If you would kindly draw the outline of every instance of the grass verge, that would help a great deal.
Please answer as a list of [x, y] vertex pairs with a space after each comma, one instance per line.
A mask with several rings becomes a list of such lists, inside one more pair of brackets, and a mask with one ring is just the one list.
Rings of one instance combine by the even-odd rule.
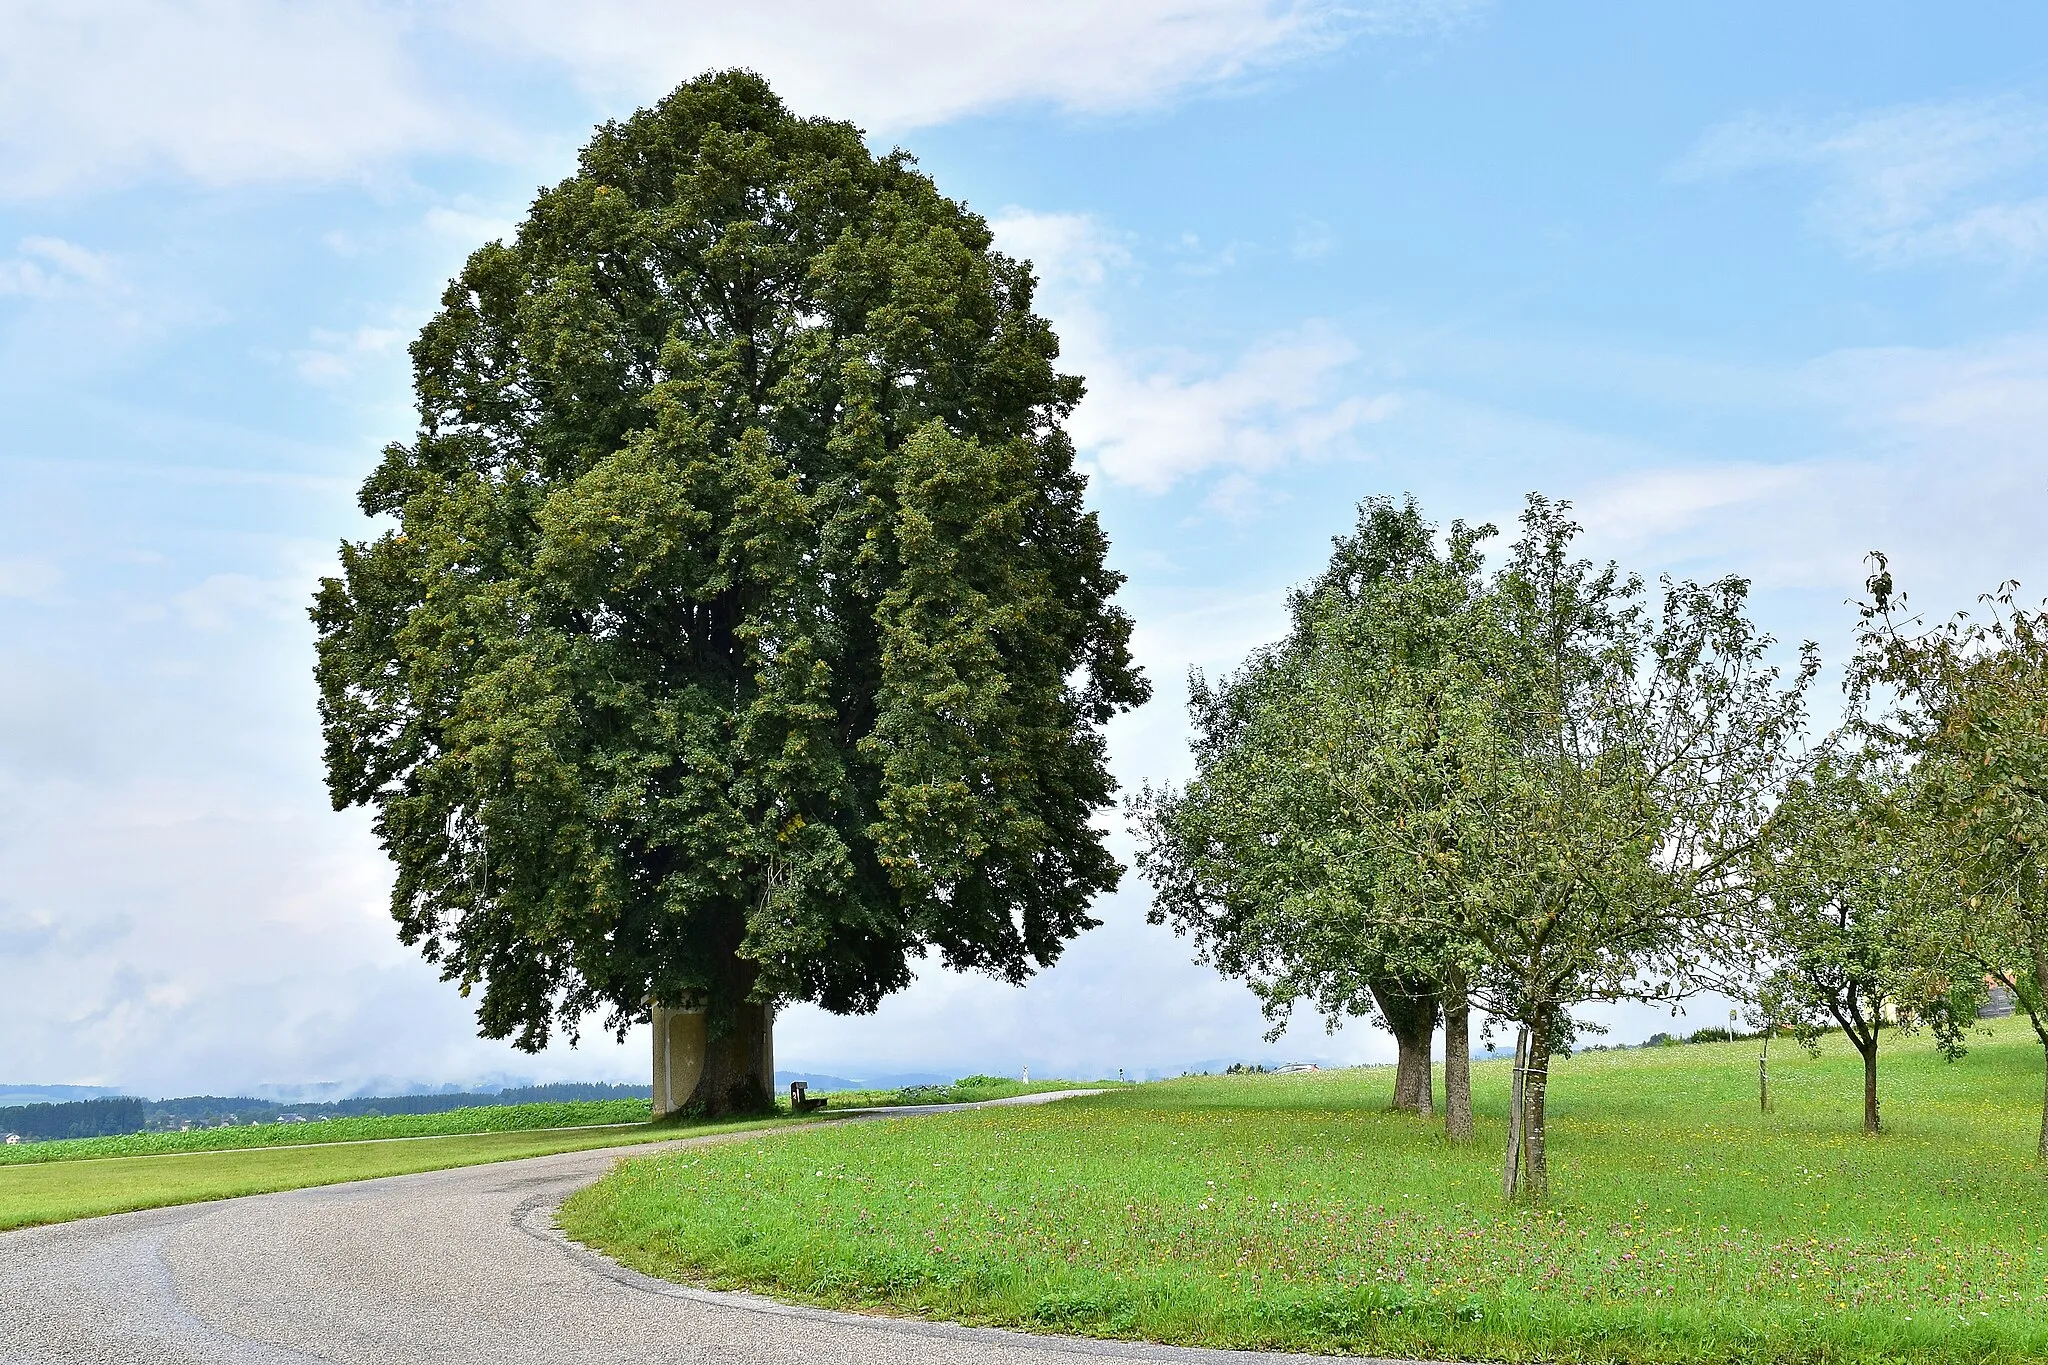
[[1392, 1081], [1386, 1070], [1181, 1080], [1050, 1106], [821, 1129], [632, 1161], [564, 1205], [561, 1225], [574, 1237], [650, 1274], [822, 1304], [1018, 1327], [1203, 1345], [1504, 1360], [1878, 1362], [2048, 1360], [2048, 1183], [2031, 1159], [2040, 1092], [2040, 1051], [2023, 1025], [2003, 1022], [1952, 1066], [1915, 1040], [1885, 1037], [1886, 1135], [1860, 1136], [1860, 1063], [1835, 1039], [1813, 1060], [1782, 1046], [1773, 1056], [1774, 1113], [1757, 1113], [1753, 1042], [1592, 1054], [1559, 1061], [1552, 1078], [1554, 1199], [1543, 1208], [1503, 1206], [1497, 1190], [1508, 1076], [1502, 1063], [1474, 1067], [1480, 1141], [1454, 1150], [1433, 1124], [1385, 1112]]
[[830, 1109], [913, 1106], [980, 1102], [1073, 1089], [1105, 1089], [1128, 1088], [1129, 1082], [1113, 1080], [1086, 1081], [1062, 1079], [1028, 1082], [989, 1076], [969, 1076], [947, 1085], [918, 1085], [889, 1090], [822, 1091], [820, 1096], [830, 1099]]
[[634, 1144], [788, 1123], [786, 1118], [724, 1123], [644, 1124], [630, 1128], [506, 1131], [308, 1146], [222, 1150], [38, 1163], [0, 1168], [0, 1230], [144, 1209], [598, 1148]]
[[59, 1161], [363, 1141], [380, 1139], [459, 1135], [647, 1123], [651, 1109], [648, 1101], [630, 1099], [472, 1107], [433, 1114], [348, 1117], [294, 1124], [257, 1124], [179, 1132], [150, 1132], [0, 1146], [0, 1167]]

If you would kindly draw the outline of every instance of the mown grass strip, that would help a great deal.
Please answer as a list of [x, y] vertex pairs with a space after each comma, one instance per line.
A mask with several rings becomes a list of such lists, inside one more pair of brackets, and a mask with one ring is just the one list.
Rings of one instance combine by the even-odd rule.
[[966, 1077], [947, 1085], [921, 1085], [896, 1088], [821, 1092], [818, 1097], [829, 1098], [829, 1109], [881, 1108], [973, 1103], [1081, 1088], [1100, 1089], [1128, 1088], [1131, 1083], [1118, 1080], [1091, 1080], [1053, 1079], [1031, 1082], [991, 1077]]
[[1196, 1078], [1049, 1106], [830, 1128], [629, 1162], [563, 1208], [568, 1233], [650, 1274], [833, 1306], [1200, 1345], [1510, 1360], [1879, 1362], [2048, 1359], [2048, 1182], [2031, 1158], [2042, 1062], [2025, 1024], [2002, 1023], [1953, 1066], [1918, 1041], [1886, 1035], [1886, 1135], [1860, 1136], [1860, 1065], [1836, 1039], [1814, 1060], [1782, 1047], [1773, 1058], [1774, 1113], [1757, 1113], [1754, 1043], [1588, 1054], [1558, 1062], [1553, 1093], [1557, 1197], [1545, 1208], [1505, 1207], [1497, 1194], [1508, 1077], [1501, 1063], [1475, 1068], [1481, 1139], [1467, 1150], [1448, 1147], [1437, 1125], [1386, 1112], [1391, 1077], [1383, 1070], [1282, 1077]]
[[[646, 1122], [647, 1102], [627, 1100], [482, 1107], [436, 1114], [352, 1118], [293, 1125], [269, 1125], [73, 1140], [0, 1149], [0, 1230], [128, 1211], [564, 1152], [834, 1119], [830, 1110], [800, 1121], [787, 1116], [727, 1122]], [[1054, 1090], [1073, 1082], [1011, 1083], [947, 1087], [951, 1100], [933, 1100], [928, 1092], [867, 1092], [901, 1098], [900, 1103], [967, 1102]]]
[[405, 1137], [426, 1137], [647, 1123], [649, 1102], [630, 1099], [474, 1107], [424, 1115], [357, 1116], [293, 1124], [268, 1124], [213, 1128], [184, 1132], [150, 1132], [0, 1146], [0, 1166], [162, 1154], [368, 1141]]
[[0, 1170], [0, 1230], [145, 1209], [576, 1151], [773, 1126], [787, 1118], [716, 1124], [644, 1124], [633, 1127], [504, 1132], [155, 1155], [20, 1165]]

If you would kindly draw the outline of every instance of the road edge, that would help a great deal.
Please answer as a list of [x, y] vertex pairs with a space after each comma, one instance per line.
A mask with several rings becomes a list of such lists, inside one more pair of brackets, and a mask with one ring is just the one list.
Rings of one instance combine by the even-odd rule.
[[[1326, 1356], [1206, 1347], [1177, 1346], [1148, 1341], [1035, 1333], [1012, 1328], [982, 1327], [928, 1319], [860, 1313], [795, 1304], [752, 1292], [711, 1290], [646, 1275], [570, 1237], [555, 1224], [554, 1212], [578, 1190], [538, 1192], [513, 1208], [510, 1221], [515, 1229], [553, 1248], [585, 1270], [626, 1287], [669, 1298], [799, 1322], [819, 1322], [889, 1334], [1091, 1356], [1175, 1362], [1184, 1365], [1247, 1365], [1251, 1362], [1279, 1365], [1289, 1362], [1345, 1362], [1349, 1365], [1451, 1365], [1455, 1363], [1358, 1356]], [[919, 1109], [841, 1111], [865, 1120], [995, 1105], [1047, 1102], [1100, 1091], [1079, 1091]], [[774, 1128], [677, 1141], [665, 1149], [745, 1140], [790, 1130]], [[619, 1160], [639, 1159], [638, 1154], [623, 1154]]]

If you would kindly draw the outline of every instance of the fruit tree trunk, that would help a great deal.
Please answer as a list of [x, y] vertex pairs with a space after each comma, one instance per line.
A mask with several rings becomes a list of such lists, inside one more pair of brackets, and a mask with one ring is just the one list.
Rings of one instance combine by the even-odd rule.
[[1522, 1098], [1523, 1104], [1522, 1138], [1524, 1178], [1522, 1192], [1532, 1199], [1542, 1200], [1548, 1193], [1546, 1115], [1547, 1070], [1553, 1033], [1551, 1009], [1541, 1008], [1534, 1011], [1529, 1031], [1529, 1044]]
[[1392, 978], [1371, 982], [1370, 989], [1398, 1045], [1393, 1108], [1426, 1116], [1434, 1111], [1433, 1079], [1431, 1054], [1438, 1004], [1436, 990], [1430, 983]]
[[1463, 970], [1453, 969], [1447, 973], [1444, 1002], [1446, 1135], [1453, 1142], [1469, 1141], [1474, 1134], [1470, 1084], [1470, 1009], [1466, 978]]

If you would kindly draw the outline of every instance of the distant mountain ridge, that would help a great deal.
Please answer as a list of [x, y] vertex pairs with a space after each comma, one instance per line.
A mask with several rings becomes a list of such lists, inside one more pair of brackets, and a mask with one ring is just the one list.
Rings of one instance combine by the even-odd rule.
[[964, 1073], [944, 1072], [877, 1073], [864, 1077], [846, 1077], [807, 1072], [777, 1071], [775, 1075], [778, 1090], [785, 1091], [791, 1081], [805, 1081], [811, 1091], [823, 1093], [833, 1091], [856, 1090], [891, 1090], [917, 1085], [950, 1085]]

